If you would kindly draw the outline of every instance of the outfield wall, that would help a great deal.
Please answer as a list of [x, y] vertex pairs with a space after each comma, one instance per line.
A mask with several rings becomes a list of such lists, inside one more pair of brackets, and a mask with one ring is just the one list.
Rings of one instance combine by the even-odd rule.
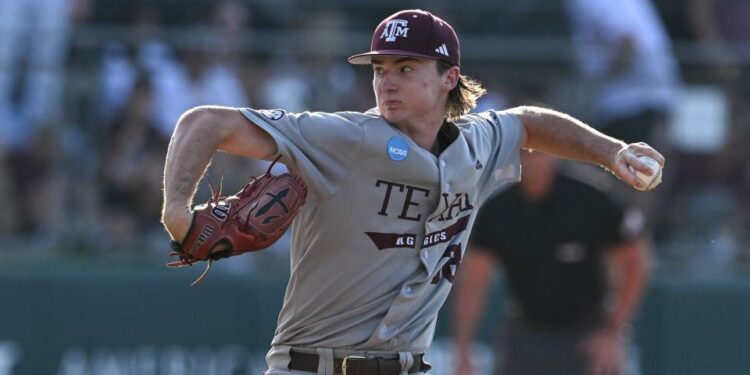
[[[188, 284], [201, 270], [182, 270], [65, 266], [61, 267], [3, 267], [0, 275], [0, 374], [40, 375], [119, 374], [155, 375], [170, 374], [260, 374], [264, 365], [264, 355], [272, 336], [285, 287], [285, 277], [236, 276], [212, 272], [204, 284], [191, 289]], [[700, 280], [660, 276], [652, 284], [637, 324], [642, 373], [648, 375], [665, 375], [750, 374], [750, 279], [732, 280], [704, 279]], [[428, 357], [441, 368], [433, 375], [450, 374], [449, 310], [445, 309], [440, 316], [434, 349]], [[478, 360], [489, 363], [494, 319], [489, 317], [483, 322], [482, 343], [477, 352]], [[504, 292], [499, 287], [490, 307], [495, 314], [501, 309]]]

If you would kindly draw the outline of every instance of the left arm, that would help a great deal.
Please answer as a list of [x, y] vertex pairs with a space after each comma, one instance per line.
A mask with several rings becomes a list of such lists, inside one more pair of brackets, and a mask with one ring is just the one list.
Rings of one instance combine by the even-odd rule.
[[613, 288], [613, 292], [617, 298], [617, 302], [615, 306], [606, 317], [604, 328], [616, 332], [629, 325], [642, 297], [648, 277], [649, 262], [644, 238], [630, 241], [616, 245], [608, 251], [609, 273]]
[[594, 375], [607, 374], [618, 374], [623, 367], [625, 359], [625, 343], [630, 339], [622, 334], [629, 335], [630, 325], [634, 314], [641, 300], [647, 279], [648, 269], [648, 258], [644, 239], [637, 239], [618, 244], [608, 249], [608, 269], [612, 287], [612, 292], [616, 298], [614, 306], [605, 315], [602, 327], [585, 338], [581, 343], [581, 348], [587, 355], [589, 372]]
[[581, 121], [563, 113], [539, 107], [523, 106], [507, 110], [519, 117], [524, 126], [524, 141], [522, 147], [528, 149], [536, 149], [560, 157], [596, 164], [606, 168], [613, 172], [616, 176], [632, 186], [640, 186], [641, 182], [636, 177], [634, 173], [630, 171], [629, 166], [637, 170], [650, 175], [650, 169], [646, 164], [638, 160], [638, 156], [644, 155], [653, 158], [663, 167], [665, 160], [663, 156], [645, 143], [626, 144], [620, 140], [608, 136], [587, 125]]

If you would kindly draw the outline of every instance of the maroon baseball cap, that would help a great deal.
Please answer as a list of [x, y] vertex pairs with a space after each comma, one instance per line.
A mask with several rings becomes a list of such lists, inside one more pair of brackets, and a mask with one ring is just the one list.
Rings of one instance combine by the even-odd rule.
[[400, 11], [384, 19], [378, 26], [373, 34], [370, 52], [354, 55], [347, 59], [351, 64], [370, 64], [372, 56], [383, 55], [416, 57], [442, 60], [456, 66], [460, 66], [459, 40], [452, 26], [440, 18], [426, 11], [414, 9]]

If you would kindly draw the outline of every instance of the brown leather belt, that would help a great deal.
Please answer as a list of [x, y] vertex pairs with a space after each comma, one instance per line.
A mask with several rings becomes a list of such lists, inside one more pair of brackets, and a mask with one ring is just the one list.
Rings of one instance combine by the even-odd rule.
[[[334, 359], [334, 373], [338, 375], [397, 375], [401, 374], [401, 365], [399, 359], [372, 358], [368, 358], [356, 356], [350, 356], [343, 359]], [[318, 371], [319, 358], [318, 354], [304, 353], [293, 350], [290, 351], [290, 362], [287, 369], [291, 370], [302, 371], [314, 373]], [[423, 354], [413, 355], [414, 360], [414, 364], [409, 368], [408, 373], [413, 373], [426, 372], [432, 368], [428, 363], [423, 361]]]

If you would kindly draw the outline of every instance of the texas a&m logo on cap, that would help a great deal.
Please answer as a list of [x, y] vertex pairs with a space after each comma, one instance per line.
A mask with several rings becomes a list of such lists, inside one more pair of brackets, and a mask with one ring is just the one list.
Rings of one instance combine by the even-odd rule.
[[385, 42], [392, 42], [396, 41], [396, 38], [400, 36], [406, 38], [409, 29], [407, 26], [409, 21], [398, 19], [393, 19], [388, 21], [379, 39], [385, 38]]
[[398, 56], [442, 60], [454, 66], [460, 66], [460, 47], [457, 35], [449, 23], [428, 12], [417, 9], [411, 9], [398, 12], [386, 18], [379, 23], [372, 36], [370, 51], [350, 56], [348, 61], [353, 64], [371, 64], [373, 56]]

